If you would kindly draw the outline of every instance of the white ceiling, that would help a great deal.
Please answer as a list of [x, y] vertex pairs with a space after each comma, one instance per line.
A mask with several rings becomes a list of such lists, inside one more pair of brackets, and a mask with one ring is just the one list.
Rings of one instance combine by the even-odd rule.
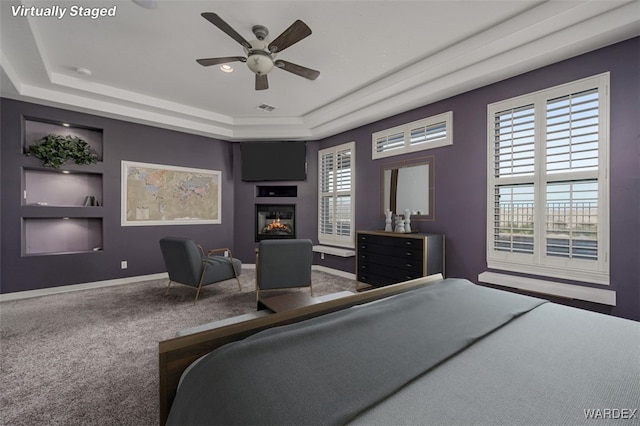
[[[297, 1], [159, 1], [156, 9], [145, 9], [128, 0], [1, 1], [0, 20], [2, 78], [0, 88], [3, 96], [230, 140], [283, 139], [318, 139], [424, 105], [640, 34], [640, 0], [554, 1], [518, 0], [418, 1], [375, 1], [369, 0]], [[216, 13], [247, 40], [255, 39], [250, 28], [258, 23], [269, 28], [271, 41], [297, 19], [304, 21], [313, 31], [312, 35], [280, 53], [278, 58], [321, 71], [320, 77], [313, 82], [276, 68], [269, 73], [269, 90], [254, 91], [254, 76], [243, 63], [233, 62], [234, 72], [226, 75], [215, 66], [202, 68], [194, 59], [244, 55], [242, 46], [199, 15], [206, 11]], [[13, 15], [20, 5], [28, 7], [81, 6], [116, 8], [116, 17], [72, 17], [69, 9], [63, 18]], [[265, 112], [257, 108], [261, 103], [277, 107], [273, 112]], [[76, 72], [78, 67], [92, 70], [88, 78]]]

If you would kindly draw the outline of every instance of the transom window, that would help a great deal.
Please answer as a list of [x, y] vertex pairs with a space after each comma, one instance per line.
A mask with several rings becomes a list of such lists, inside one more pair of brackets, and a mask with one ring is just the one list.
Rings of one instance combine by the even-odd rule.
[[489, 151], [488, 178], [489, 189], [487, 239], [487, 260], [489, 268], [500, 269], [605, 284], [609, 284], [608, 252], [609, 248], [607, 156], [609, 143], [608, 96], [609, 74], [605, 74], [497, 103], [488, 106]]
[[378, 132], [372, 134], [372, 158], [375, 159], [411, 152], [424, 150], [452, 144], [452, 124], [453, 114], [450, 110], [449, 112], [430, 117]]

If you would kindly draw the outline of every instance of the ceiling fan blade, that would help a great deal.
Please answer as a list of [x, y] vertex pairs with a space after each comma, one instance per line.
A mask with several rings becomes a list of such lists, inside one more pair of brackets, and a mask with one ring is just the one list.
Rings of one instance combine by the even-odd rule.
[[287, 61], [282, 60], [278, 60], [274, 63], [277, 67], [310, 80], [315, 80], [320, 74], [320, 72], [315, 70], [298, 65]]
[[215, 65], [222, 64], [235, 61], [246, 62], [246, 57], [221, 57], [219, 58], [211, 58], [197, 59], [196, 62], [203, 66], [210, 66]]
[[301, 20], [296, 20], [294, 23], [270, 43], [268, 47], [271, 52], [280, 52], [303, 39], [310, 35], [312, 32], [310, 28]]
[[266, 74], [260, 75], [256, 74], [255, 79], [255, 90], [264, 90], [268, 89], [268, 81], [267, 76]]
[[202, 18], [203, 17], [246, 48], [251, 50], [251, 44], [238, 33], [228, 24], [221, 18], [217, 14], [210, 12], [205, 12], [201, 13]]

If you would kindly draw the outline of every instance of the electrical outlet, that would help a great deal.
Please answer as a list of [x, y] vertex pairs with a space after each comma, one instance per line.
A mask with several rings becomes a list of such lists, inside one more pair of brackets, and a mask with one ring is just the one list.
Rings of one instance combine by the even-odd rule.
[[127, 269], [128, 266], [127, 261], [121, 261], [121, 269]]
[[226, 250], [224, 252], [224, 257], [229, 257], [229, 252], [230, 251]]

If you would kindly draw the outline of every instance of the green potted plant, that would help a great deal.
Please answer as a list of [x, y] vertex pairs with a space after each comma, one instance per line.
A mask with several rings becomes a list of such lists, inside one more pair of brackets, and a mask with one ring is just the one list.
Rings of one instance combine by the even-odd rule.
[[87, 142], [76, 136], [69, 135], [65, 136], [53, 134], [49, 134], [28, 147], [25, 154], [34, 156], [42, 161], [43, 166], [48, 167], [58, 168], [68, 160], [72, 160], [78, 165], [97, 163], [97, 156], [92, 150], [90, 146]]

